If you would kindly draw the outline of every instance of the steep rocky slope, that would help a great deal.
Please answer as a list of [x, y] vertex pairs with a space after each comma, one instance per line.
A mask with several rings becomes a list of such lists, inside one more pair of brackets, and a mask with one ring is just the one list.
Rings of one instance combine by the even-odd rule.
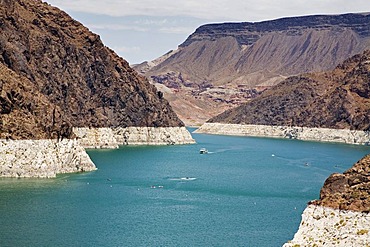
[[55, 139], [59, 138], [72, 136], [70, 123], [63, 120], [60, 107], [50, 102], [48, 98], [40, 92], [30, 80], [17, 74], [4, 65], [0, 63], [0, 112], [1, 116], [0, 123], [0, 138], [19, 139], [46, 139], [51, 138]]
[[[234, 107], [256, 96], [265, 89], [278, 83], [289, 76], [309, 72], [324, 71], [334, 69], [336, 65], [348, 58], [370, 47], [370, 14], [344, 14], [346, 15], [296, 17], [253, 23], [236, 23], [212, 24], [201, 26], [177, 49], [150, 63], [144, 63], [134, 68], [140, 72], [151, 78], [154, 83], [159, 83], [171, 89], [170, 94], [164, 95], [169, 98], [175, 110], [187, 124], [205, 122], [201, 115], [214, 116], [229, 108]], [[186, 111], [180, 106], [184, 103], [193, 108]]]
[[0, 0], [0, 67], [1, 71], [0, 78], [1, 127], [0, 138], [9, 137], [13, 139], [38, 138], [73, 137], [71, 127], [106, 127], [149, 126], [154, 127], [183, 126], [161, 93], [144, 78], [131, 69], [126, 61], [119, 57], [111, 50], [103, 45], [98, 35], [92, 33], [85, 27], [62, 11], [38, 0]]
[[194, 143], [193, 139], [160, 91], [129, 67], [128, 63], [103, 44], [98, 36], [60, 10], [38, 0], [0, 0], [0, 177], [53, 177], [59, 173], [89, 171], [97, 169], [85, 151], [84, 147], [97, 148], [115, 148], [119, 145], [139, 144], [152, 145], [181, 144]]
[[282, 82], [278, 85], [266, 91], [260, 96], [253, 100], [234, 109], [229, 110], [209, 120], [211, 122], [241, 124], [271, 125], [278, 126], [299, 126], [338, 129], [350, 129], [368, 131], [370, 130], [370, 50], [358, 55], [353, 56], [337, 67], [333, 71], [320, 73], [314, 73], [291, 77]]

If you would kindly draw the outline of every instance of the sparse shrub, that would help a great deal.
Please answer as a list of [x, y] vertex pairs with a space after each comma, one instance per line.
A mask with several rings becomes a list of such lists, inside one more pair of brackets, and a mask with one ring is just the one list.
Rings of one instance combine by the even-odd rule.
[[357, 231], [357, 235], [364, 235], [368, 233], [370, 231], [366, 229], [362, 229], [362, 230]]

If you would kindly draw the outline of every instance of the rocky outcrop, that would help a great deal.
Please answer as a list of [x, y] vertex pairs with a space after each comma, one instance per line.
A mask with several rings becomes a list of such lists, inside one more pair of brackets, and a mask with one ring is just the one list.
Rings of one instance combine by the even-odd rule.
[[221, 123], [205, 123], [194, 132], [199, 133], [205, 133], [223, 135], [249, 136], [260, 137], [265, 137], [284, 138], [311, 141], [330, 142], [365, 145], [370, 145], [370, 131], [353, 130], [345, 129], [314, 128], [304, 127], [281, 126], [261, 125], [225, 124]]
[[75, 140], [70, 140], [66, 139], [62, 140], [8, 140], [0, 139], [0, 177], [34, 177], [51, 178], [60, 173], [71, 173], [96, 170], [96, 168], [83, 147]]
[[74, 128], [73, 130], [82, 146], [89, 148], [117, 148], [121, 145], [168, 145], [191, 144], [196, 143], [188, 131], [185, 127], [132, 127], [122, 128]]
[[368, 50], [347, 60], [338, 66], [335, 70], [323, 73], [314, 73], [291, 77], [282, 82], [278, 85], [266, 91], [260, 96], [253, 100], [236, 108], [227, 111], [209, 120], [211, 122], [241, 124], [285, 126], [293, 126], [317, 128], [346, 129], [370, 131], [370, 51]]
[[342, 174], [334, 173], [325, 182], [320, 194], [320, 199], [309, 203], [302, 216], [302, 220], [298, 231], [295, 235], [293, 240], [284, 245], [285, 247], [292, 246], [370, 246], [370, 155], [367, 155], [359, 161], [351, 168]]
[[323, 187], [320, 192], [320, 199], [311, 203], [313, 204], [341, 210], [348, 210], [357, 211], [370, 212], [370, 155], [368, 155], [356, 163], [353, 167], [341, 174], [336, 173], [331, 175], [325, 182]]
[[[255, 90], [259, 92], [280, 82], [290, 76], [310, 72], [316, 72], [334, 69], [337, 64], [352, 56], [370, 48], [370, 31], [368, 23], [370, 22], [370, 14], [350, 14], [326, 16], [321, 15], [285, 18], [269, 21], [250, 23], [234, 23], [210, 24], [199, 27], [178, 49], [167, 54], [153, 63], [148, 63], [137, 66], [137, 70], [142, 72], [156, 82], [163, 82], [167, 85], [177, 85], [172, 90], [173, 94], [165, 95], [170, 101], [178, 114], [186, 123], [205, 121], [200, 116], [209, 114], [213, 116], [217, 115], [227, 108], [235, 107], [257, 95], [245, 93], [241, 90]], [[187, 101], [191, 102], [195, 111], [186, 111], [177, 105]], [[178, 77], [166, 76], [180, 73], [182, 80], [178, 80]], [[230, 91], [223, 94], [223, 90], [214, 90], [221, 87]], [[198, 115], [198, 109], [202, 114]], [[206, 87], [201, 85], [212, 85]]]

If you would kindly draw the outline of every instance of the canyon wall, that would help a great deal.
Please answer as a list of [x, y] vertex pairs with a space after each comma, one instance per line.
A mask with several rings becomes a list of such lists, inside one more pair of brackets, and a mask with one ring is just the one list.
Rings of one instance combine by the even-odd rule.
[[[147, 79], [133, 70], [125, 60], [103, 44], [99, 36], [61, 10], [39, 0], [0, 0], [0, 138], [1, 142], [0, 159], [0, 176], [13, 177], [52, 177], [59, 173], [85, 171], [96, 169], [83, 147], [115, 148], [119, 145], [135, 143], [148, 144], [175, 144], [193, 142], [183, 123], [177, 116], [161, 92], [149, 83]], [[122, 130], [123, 136], [117, 139], [118, 135], [112, 130]], [[159, 136], [154, 140], [155, 135]]]

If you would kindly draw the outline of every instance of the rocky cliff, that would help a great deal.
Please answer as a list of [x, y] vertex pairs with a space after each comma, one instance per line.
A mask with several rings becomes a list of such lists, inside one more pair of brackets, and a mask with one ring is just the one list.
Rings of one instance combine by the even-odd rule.
[[[1, 77], [1, 94], [2, 120], [6, 117], [16, 115], [15, 111], [35, 116], [40, 128], [33, 129], [32, 133], [24, 133], [20, 130], [12, 130], [8, 122], [2, 121], [1, 137], [9, 137], [16, 139], [29, 136], [42, 138], [46, 135], [54, 138], [58, 131], [65, 137], [71, 137], [71, 127], [106, 127], [149, 126], [153, 127], [184, 126], [167, 102], [157, 90], [131, 68], [126, 61], [119, 57], [111, 50], [103, 45], [98, 35], [92, 33], [85, 27], [62, 11], [38, 0], [1, 0], [0, 11], [0, 62], [4, 68]], [[42, 114], [38, 109], [38, 104], [29, 102], [29, 95], [34, 95], [37, 100], [48, 101], [50, 106]], [[23, 128], [23, 121], [12, 124]], [[21, 85], [25, 80], [28, 88], [22, 88]]]
[[302, 220], [298, 231], [295, 235], [293, 240], [285, 244], [284, 247], [297, 246], [370, 246], [370, 174], [370, 154], [359, 161], [351, 168], [342, 174], [332, 174], [325, 182], [320, 194], [320, 199], [311, 202], [305, 210], [302, 216]]
[[[148, 128], [180, 128], [176, 131], [164, 131], [165, 138], [161, 138], [162, 143], [171, 144], [194, 142], [181, 121], [174, 112], [162, 93], [131, 68], [125, 60], [119, 57], [102, 43], [98, 35], [91, 32], [80, 23], [74, 20], [64, 12], [39, 0], [0, 0], [0, 139], [1, 143], [0, 164], [0, 176], [48, 176], [59, 172], [91, 170], [91, 161], [87, 159], [73, 138], [85, 139], [83, 143], [90, 147], [115, 147], [128, 143], [107, 142], [105, 129]], [[33, 157], [38, 157], [34, 166], [39, 168], [39, 175], [33, 168], [23, 167]], [[79, 128], [88, 129], [82, 137]], [[178, 141], [180, 132], [186, 139]], [[159, 144], [153, 139], [146, 139], [153, 144]], [[58, 144], [67, 139], [67, 145]], [[65, 164], [69, 164], [69, 169], [64, 168]], [[28, 150], [24, 149], [27, 143], [29, 144]], [[27, 151], [33, 154], [23, 155]], [[39, 152], [46, 154], [38, 156]], [[82, 164], [88, 164], [84, 169]], [[13, 140], [23, 140], [18, 142]]]
[[332, 71], [321, 73], [314, 73], [291, 77], [282, 82], [278, 85], [266, 91], [260, 96], [253, 100], [234, 109], [225, 112], [209, 120], [209, 122], [240, 124], [271, 125], [278, 126], [294, 126], [318, 128], [343, 129], [361, 130], [366, 132], [370, 131], [370, 51], [366, 51], [361, 54], [353, 56], [338, 66]]
[[[163, 85], [171, 89], [169, 94], [165, 95], [170, 101], [175, 110], [187, 124], [204, 122], [206, 117], [212, 117], [229, 108], [234, 107], [258, 95], [261, 91], [282, 81], [286, 77], [307, 72], [324, 71], [334, 69], [337, 64], [354, 55], [370, 48], [370, 14], [344, 14], [344, 15], [322, 16], [324, 15], [286, 18], [276, 20], [252, 23], [230, 23], [205, 25], [198, 28], [179, 48], [152, 62], [139, 65], [136, 69], [151, 78], [153, 82]], [[193, 109], [188, 114], [181, 104]]]

